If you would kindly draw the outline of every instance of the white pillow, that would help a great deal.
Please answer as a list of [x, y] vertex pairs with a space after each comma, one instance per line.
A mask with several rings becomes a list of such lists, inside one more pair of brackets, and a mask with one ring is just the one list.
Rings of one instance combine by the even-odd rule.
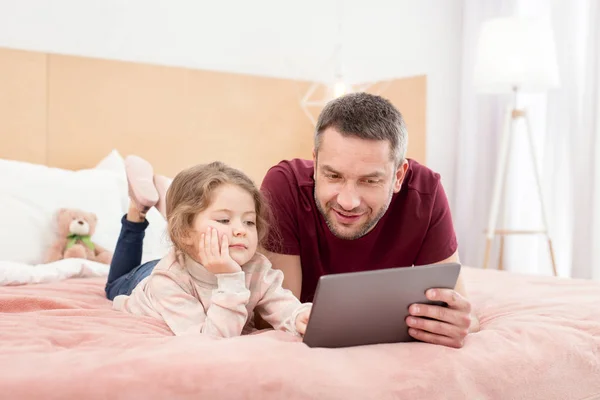
[[94, 168], [99, 170], [110, 171], [116, 174], [121, 181], [120, 195], [122, 206], [122, 212], [126, 214], [129, 204], [129, 200], [127, 186], [127, 180], [125, 170], [125, 164], [124, 159], [116, 149], [113, 149], [110, 153], [99, 162]]
[[[98, 227], [92, 240], [113, 252], [122, 226], [120, 220], [129, 208], [129, 201], [124, 160], [117, 150], [113, 150], [98, 163], [95, 168], [76, 171], [48, 167], [41, 165], [9, 160], [0, 159], [0, 235], [0, 261], [9, 261], [34, 265], [41, 264], [46, 251], [54, 237], [53, 226], [53, 218], [56, 210], [63, 207], [73, 207], [96, 213], [98, 217]], [[147, 215], [150, 224], [145, 234], [142, 262], [162, 258], [170, 247], [166, 231], [166, 221], [154, 207]]]
[[142, 263], [156, 259], [159, 259], [165, 256], [171, 245], [168, 235], [166, 221], [156, 208], [152, 208], [146, 215], [149, 225], [145, 232], [145, 234], [143, 246]]
[[126, 179], [125, 170], [125, 164], [124, 159], [120, 153], [114, 148], [110, 153], [99, 162], [94, 168], [103, 170], [112, 171], [122, 176], [123, 179]]
[[73, 171], [16, 161], [0, 159], [0, 180], [2, 184], [0, 194], [0, 219], [2, 226], [0, 230], [0, 260], [36, 264], [42, 263], [45, 254], [54, 237], [53, 226], [53, 219], [55, 211], [62, 207], [79, 208], [96, 214], [98, 218], [98, 225], [92, 240], [113, 252], [120, 229], [120, 219], [123, 214], [123, 189], [126, 194], [126, 184], [117, 172], [98, 169]]

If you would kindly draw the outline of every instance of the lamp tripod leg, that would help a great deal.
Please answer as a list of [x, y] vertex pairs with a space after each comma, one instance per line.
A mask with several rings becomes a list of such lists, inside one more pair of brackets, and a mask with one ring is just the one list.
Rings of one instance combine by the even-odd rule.
[[537, 191], [541, 209], [541, 214], [543, 226], [547, 241], [554, 276], [558, 276], [554, 252], [551, 238], [549, 233], [549, 229], [541, 182], [541, 178], [537, 162], [537, 158], [535, 146], [533, 139], [531, 125], [528, 116], [526, 112], [522, 112], [526, 125], [527, 137], [529, 144], [530, 153], [534, 171]]
[[507, 108], [504, 120], [500, 151], [497, 162], [491, 206], [486, 235], [486, 247], [483, 268], [487, 269], [491, 252], [492, 242], [494, 237], [501, 198], [503, 194], [505, 177], [507, 170], [508, 155], [512, 133], [512, 108]]

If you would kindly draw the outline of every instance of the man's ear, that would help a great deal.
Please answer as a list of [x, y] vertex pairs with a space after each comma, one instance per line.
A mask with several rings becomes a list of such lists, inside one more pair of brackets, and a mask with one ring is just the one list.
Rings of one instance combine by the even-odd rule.
[[395, 174], [395, 178], [394, 182], [393, 191], [394, 193], [398, 193], [400, 190], [408, 168], [408, 162], [405, 158], [404, 160], [398, 167]]

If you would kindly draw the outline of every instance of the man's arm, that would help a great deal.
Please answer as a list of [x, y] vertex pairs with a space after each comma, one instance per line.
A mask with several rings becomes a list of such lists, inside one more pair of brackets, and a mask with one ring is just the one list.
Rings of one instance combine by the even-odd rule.
[[[296, 298], [300, 299], [302, 283], [302, 273], [300, 259], [300, 255], [288, 255], [269, 252], [263, 248], [259, 251], [269, 259], [272, 265], [273, 269], [278, 269], [282, 271], [284, 276], [282, 285], [284, 289], [289, 289]], [[258, 312], [255, 312], [255, 325], [257, 329], [267, 329], [271, 327], [261, 316]]]
[[284, 275], [283, 287], [292, 291], [295, 297], [300, 298], [302, 283], [302, 274], [300, 260], [300, 248], [298, 216], [298, 200], [299, 192], [297, 180], [294, 176], [290, 163], [281, 163], [268, 170], [261, 185], [261, 191], [268, 200], [272, 213], [273, 229], [269, 229], [269, 238], [259, 251], [269, 259], [274, 269], [280, 269]]
[[300, 259], [300, 255], [287, 255], [274, 253], [263, 250], [263, 254], [270, 260], [274, 269], [278, 269], [282, 271], [284, 275], [284, 279], [282, 285], [285, 289], [289, 289], [293, 293], [296, 298], [300, 299], [302, 284], [302, 272]]

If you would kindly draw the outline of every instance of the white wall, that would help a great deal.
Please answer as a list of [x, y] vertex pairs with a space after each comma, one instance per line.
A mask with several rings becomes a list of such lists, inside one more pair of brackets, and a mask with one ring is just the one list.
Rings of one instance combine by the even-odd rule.
[[[32, 50], [254, 74], [281, 77], [325, 81], [332, 79], [334, 70], [333, 56], [338, 33], [339, 2], [331, 0], [306, 0], [294, 2], [278, 0], [234, 1], [176, 0], [0, 0], [0, 46]], [[443, 175], [447, 190], [452, 199], [452, 172], [458, 116], [462, 0], [348, 0], [343, 2], [342, 40], [345, 69], [348, 79], [352, 83], [423, 74], [428, 75], [428, 164]]]

